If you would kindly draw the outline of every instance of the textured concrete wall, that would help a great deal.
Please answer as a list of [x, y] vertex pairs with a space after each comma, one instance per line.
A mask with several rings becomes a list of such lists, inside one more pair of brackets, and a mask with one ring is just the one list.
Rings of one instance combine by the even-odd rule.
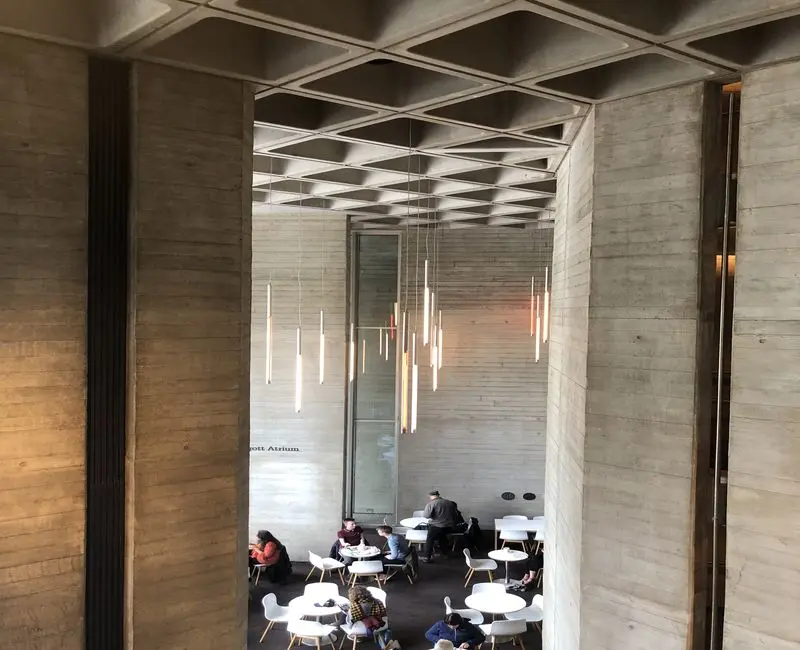
[[733, 345], [727, 527], [727, 569], [724, 649], [747, 650], [761, 646], [773, 650], [798, 650], [800, 642], [796, 616], [800, 606], [800, 398], [800, 211], [800, 64], [792, 63], [744, 75], [742, 95], [736, 273]]
[[84, 462], [85, 450], [85, 352], [86, 234], [87, 56], [71, 49], [4, 35], [0, 37], [0, 304], [0, 556], [0, 647], [75, 650], [83, 647]]
[[559, 169], [553, 253], [553, 297], [547, 418], [545, 514], [549, 521], [547, 535], [547, 565], [555, 569], [545, 573], [544, 596], [547, 602], [543, 630], [545, 647], [555, 650], [578, 650], [580, 638], [580, 620], [585, 417], [589, 312], [590, 253], [592, 229], [595, 113], [591, 113], [576, 138], [570, 152]]
[[[252, 298], [250, 508], [249, 521], [251, 536], [260, 528], [269, 529], [287, 546], [292, 559], [306, 561], [309, 541], [317, 544], [312, 550], [326, 553], [340, 525], [343, 489], [345, 402], [346, 245], [346, 220], [343, 214], [305, 212], [293, 214], [258, 214], [253, 221], [253, 275]], [[298, 269], [302, 285], [303, 359], [303, 397], [301, 413], [294, 412], [295, 374], [295, 346], [299, 304]], [[271, 280], [273, 295], [273, 383], [267, 386], [265, 356], [266, 286]], [[325, 310], [326, 347], [325, 382], [319, 385], [319, 309]], [[295, 448], [300, 451], [269, 451], [269, 446]]]
[[148, 64], [135, 65], [135, 241], [132, 294], [132, 408], [128, 456], [128, 631], [130, 647], [152, 649], [246, 647], [247, 585], [246, 574], [247, 466], [249, 378], [250, 249], [252, 89], [245, 83]]
[[694, 457], [696, 348], [698, 332], [698, 255], [701, 212], [702, 86], [697, 84], [600, 105], [596, 110], [594, 195], [592, 235], [584, 476], [581, 647], [593, 650], [642, 647], [684, 650], [689, 634], [693, 562], [693, 463]]
[[[438, 392], [431, 391], [431, 368], [425, 363], [421, 364], [418, 432], [401, 437], [399, 452], [399, 517], [404, 517], [425, 505], [427, 492], [434, 487], [457, 502], [465, 516], [477, 516], [485, 527], [492, 528], [492, 517], [518, 513], [537, 515], [543, 513], [545, 431], [548, 349], [543, 345], [539, 364], [535, 364], [533, 338], [529, 335], [530, 275], [542, 278], [552, 258], [552, 230], [531, 230], [478, 229], [444, 231], [439, 247], [440, 285], [438, 300], [443, 311], [444, 356]], [[409, 305], [413, 314], [415, 242], [412, 234], [411, 287]], [[499, 497], [505, 491], [515, 492], [517, 499], [508, 503]], [[525, 491], [537, 494], [536, 501], [522, 501]], [[420, 313], [422, 309], [423, 274], [420, 269]], [[424, 242], [420, 248], [420, 268], [424, 260]], [[421, 359], [429, 355], [426, 347]]]

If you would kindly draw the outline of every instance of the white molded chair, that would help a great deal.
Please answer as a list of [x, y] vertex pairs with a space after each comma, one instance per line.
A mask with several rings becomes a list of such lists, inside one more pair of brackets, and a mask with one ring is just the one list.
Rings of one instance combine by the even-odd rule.
[[264, 613], [265, 619], [269, 622], [259, 641], [261, 643], [276, 623], [287, 623], [298, 618], [291, 610], [288, 606], [281, 606], [277, 604], [277, 599], [274, 593], [269, 593], [262, 598], [262, 605], [264, 609]]
[[527, 623], [523, 620], [499, 620], [489, 624], [485, 624], [478, 626], [487, 638], [487, 642], [491, 637], [491, 647], [494, 649], [497, 644], [506, 643], [510, 641], [518, 644], [521, 650], [524, 650], [524, 645], [522, 639], [522, 635], [527, 631]]
[[[527, 552], [528, 531], [500, 530], [499, 538], [504, 541], [501, 548], [505, 547], [507, 543], [514, 544], [518, 543], [522, 545], [522, 550]], [[527, 521], [527, 517], [523, 515], [507, 515], [502, 518], [505, 520], [523, 520]]]
[[366, 588], [374, 598], [378, 600], [386, 607], [387, 597], [387, 592], [382, 589], [370, 586]]
[[381, 560], [369, 560], [365, 561], [355, 561], [347, 567], [351, 575], [350, 585], [354, 586], [359, 576], [365, 576], [374, 577], [380, 589], [381, 585], [381, 575], [384, 571], [383, 564]]
[[288, 623], [287, 629], [291, 635], [288, 648], [292, 648], [296, 641], [298, 645], [305, 640], [310, 640], [315, 642], [317, 650], [321, 650], [321, 639], [327, 636], [330, 640], [332, 646], [336, 638], [332, 636], [337, 627], [330, 625], [325, 625], [315, 621], [301, 620], [293, 620]]
[[303, 596], [312, 599], [316, 602], [323, 602], [329, 599], [339, 597], [339, 588], [336, 583], [328, 582], [318, 582], [305, 585]]
[[411, 545], [416, 545], [423, 546], [427, 540], [427, 530], [419, 530], [411, 529], [406, 531], [406, 538], [407, 542]]
[[475, 583], [472, 588], [472, 595], [483, 594], [503, 596], [506, 592], [506, 585], [503, 583]]
[[342, 584], [346, 584], [344, 578], [342, 571], [345, 565], [341, 562], [332, 558], [324, 558], [310, 551], [309, 552], [309, 561], [312, 566], [305, 579], [306, 583], [316, 569], [320, 570], [320, 577], [319, 582], [323, 581], [326, 573], [332, 573], [334, 570], [338, 572]]
[[412, 512], [412, 517], [416, 518], [420, 517], [424, 517], [424, 510], [416, 510]]
[[[352, 641], [352, 649], [355, 650], [358, 642], [360, 638], [373, 639], [373, 633], [368, 630], [362, 621], [358, 621], [352, 624], [345, 623], [339, 626], [344, 635], [339, 646], [340, 650], [343, 646], [346, 638]], [[389, 624], [388, 617], [384, 620], [384, 625], [379, 629], [383, 630], [387, 628]]]
[[473, 559], [469, 550], [464, 548], [463, 552], [468, 570], [464, 586], [466, 587], [476, 572], [487, 572], [490, 582], [493, 581], [493, 574], [492, 572], [497, 570], [497, 563], [491, 559]]
[[484, 621], [483, 614], [477, 610], [471, 609], [453, 609], [451, 605], [451, 600], [449, 596], [445, 596], [444, 599], [445, 611], [446, 615], [452, 613], [458, 613], [462, 618], [467, 620], [474, 625], [481, 625]]
[[533, 623], [537, 629], [541, 632], [541, 622], [543, 619], [543, 597], [540, 593], [533, 597], [531, 605], [519, 611], [504, 615], [507, 620], [522, 620], [528, 623]]

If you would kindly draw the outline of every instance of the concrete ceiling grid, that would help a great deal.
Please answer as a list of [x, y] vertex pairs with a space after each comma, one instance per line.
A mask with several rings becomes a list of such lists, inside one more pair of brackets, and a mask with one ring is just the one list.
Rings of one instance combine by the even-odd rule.
[[0, 0], [0, 30], [252, 81], [256, 86], [254, 150], [254, 211], [307, 208], [346, 211], [361, 229], [435, 223], [447, 227], [493, 226], [548, 227], [552, 222], [556, 171], [591, 105], [704, 79], [726, 79], [743, 71], [800, 57], [800, 0], [636, 0], [336, 0], [47, 0], [48, 12], [17, 0]]

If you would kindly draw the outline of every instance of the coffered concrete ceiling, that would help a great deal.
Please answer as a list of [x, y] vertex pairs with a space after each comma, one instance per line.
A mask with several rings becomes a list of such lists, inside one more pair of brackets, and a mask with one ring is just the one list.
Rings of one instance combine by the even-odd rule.
[[452, 228], [480, 225], [546, 227], [552, 222], [554, 174], [591, 104], [629, 96], [697, 80], [732, 77], [741, 71], [800, 57], [800, 0], [65, 0], [0, 0], [0, 29], [256, 82], [254, 154], [254, 209], [267, 211], [308, 208], [346, 211], [360, 228], [376, 228], [435, 223]]

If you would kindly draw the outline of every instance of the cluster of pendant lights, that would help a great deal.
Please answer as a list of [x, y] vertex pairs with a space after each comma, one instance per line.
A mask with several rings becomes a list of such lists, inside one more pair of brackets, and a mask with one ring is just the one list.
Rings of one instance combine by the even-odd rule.
[[540, 343], [546, 343], [548, 339], [550, 315], [550, 301], [549, 270], [545, 268], [544, 284], [542, 294], [536, 293], [536, 280], [535, 276], [531, 276], [530, 315], [530, 336], [535, 338], [535, 362], [538, 363], [540, 359]]
[[[401, 359], [401, 433], [416, 432], [418, 415], [419, 369], [417, 330], [418, 304], [418, 287], [415, 286], [415, 303], [413, 329], [408, 307], [409, 275], [408, 262], [411, 252], [407, 249], [406, 260], [404, 308], [400, 312], [400, 302], [393, 302], [387, 326], [379, 329], [378, 353], [385, 361], [389, 362], [389, 341], [394, 339], [399, 328]], [[439, 375], [443, 365], [443, 327], [442, 312], [437, 303], [438, 277], [438, 227], [429, 224], [425, 236], [426, 256], [424, 262], [423, 309], [422, 320], [422, 346], [429, 348], [429, 364], [432, 370], [432, 391], [437, 392], [439, 385]], [[530, 335], [535, 338], [535, 362], [540, 360], [540, 344], [548, 341], [550, 306], [549, 269], [545, 269], [543, 292], [537, 293], [536, 278], [531, 276], [530, 315]], [[294, 409], [297, 414], [302, 410], [302, 288], [300, 269], [302, 262], [302, 235], [299, 228], [299, 249], [297, 279], [298, 285], [298, 325], [296, 331], [295, 392]], [[271, 385], [273, 377], [273, 305], [272, 284], [271, 280], [266, 287], [266, 383]], [[319, 385], [324, 384], [325, 368], [325, 323], [324, 310], [320, 310], [319, 323]], [[348, 381], [353, 383], [356, 373], [356, 347], [355, 324], [351, 322], [349, 330], [348, 357]], [[428, 234], [432, 229], [434, 236], [434, 264], [432, 273], [427, 252]], [[361, 354], [362, 374], [366, 372], [366, 339], [362, 339]], [[323, 234], [322, 295], [324, 295], [325, 257], [324, 244], [325, 238], [323, 218]], [[420, 235], [418, 226], [417, 237], [416, 275], [419, 270], [419, 245]], [[410, 245], [408, 229], [406, 235], [406, 247]]]

